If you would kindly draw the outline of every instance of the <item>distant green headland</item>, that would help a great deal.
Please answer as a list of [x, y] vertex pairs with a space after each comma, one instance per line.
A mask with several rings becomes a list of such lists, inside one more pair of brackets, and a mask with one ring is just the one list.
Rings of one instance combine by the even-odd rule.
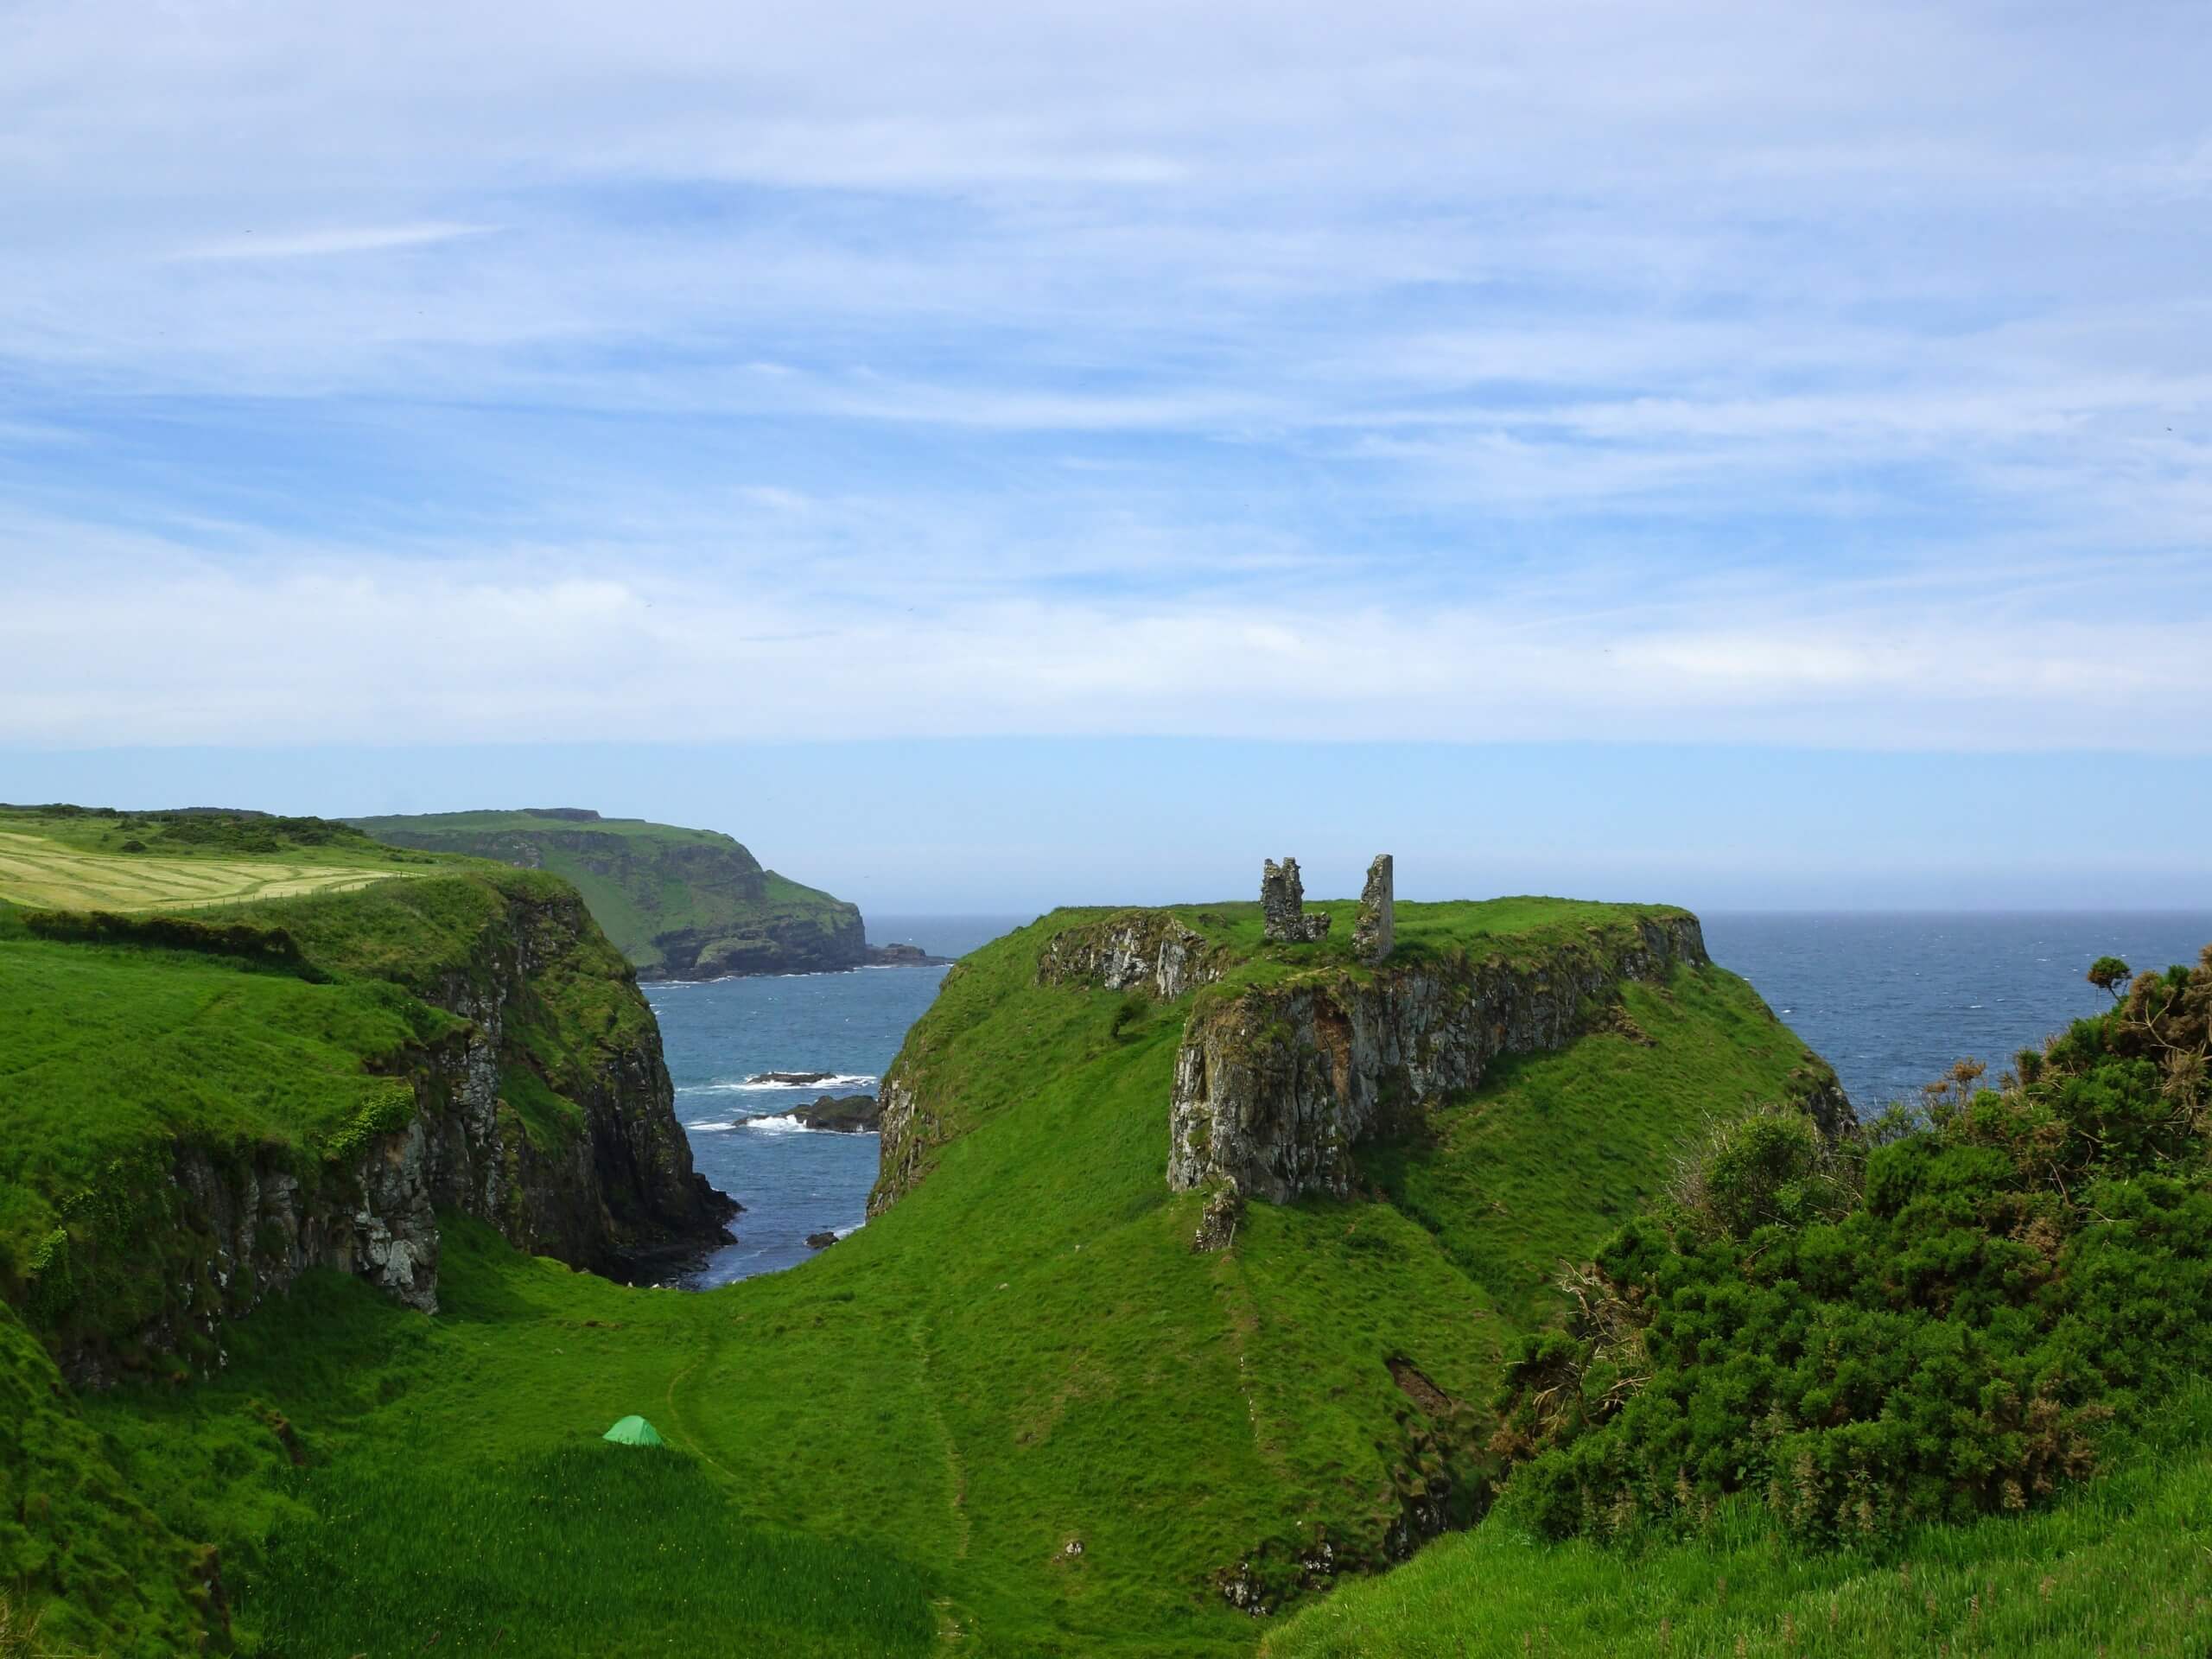
[[[630, 1265], [720, 1225], [680, 1147], [650, 1010], [569, 884], [556, 874], [382, 846], [315, 821], [223, 821], [181, 830], [91, 815], [5, 818], [46, 874], [0, 880], [0, 1654], [499, 1655], [1307, 1656], [2188, 1652], [2212, 1589], [2212, 1393], [2200, 1379], [2212, 1299], [2212, 964], [2111, 981], [2115, 1005], [1990, 1078], [1962, 1067], [1916, 1113], [1859, 1127], [1828, 1071], [1673, 908], [1529, 897], [1393, 906], [1381, 861], [1366, 902], [1304, 906], [1289, 866], [1263, 904], [1057, 911], [963, 958], [883, 1077], [880, 1173], [868, 1224], [794, 1270], [691, 1295], [618, 1283]], [[278, 895], [178, 909], [21, 899], [32, 880], [142, 896], [150, 858]], [[644, 1414], [664, 1446], [607, 1445], [609, 1424]]]
[[726, 975], [823, 971], [857, 967], [868, 958], [863, 922], [856, 906], [766, 869], [741, 843], [720, 833], [628, 819], [607, 819], [588, 809], [551, 808], [357, 818], [350, 822], [378, 840], [396, 846], [473, 855], [523, 868], [550, 870], [575, 885], [607, 935], [645, 979], [710, 978]]

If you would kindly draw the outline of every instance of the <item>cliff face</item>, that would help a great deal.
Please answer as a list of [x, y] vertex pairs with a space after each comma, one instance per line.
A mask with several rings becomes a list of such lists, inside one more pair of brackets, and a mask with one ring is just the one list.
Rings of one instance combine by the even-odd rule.
[[1167, 1185], [1181, 1192], [1230, 1184], [1246, 1195], [1281, 1203], [1313, 1192], [1348, 1197], [1355, 1177], [1351, 1147], [1370, 1135], [1404, 1127], [1404, 1115], [1416, 1103], [1479, 1084], [1485, 1067], [1497, 1054], [1563, 1047], [1589, 1027], [1592, 1005], [1623, 981], [1662, 979], [1674, 964], [1699, 967], [1707, 962], [1698, 921], [1687, 914], [1643, 920], [1617, 937], [1594, 932], [1586, 943], [1557, 948], [1530, 962], [1507, 959], [1387, 962], [1370, 975], [1341, 970], [1254, 989], [1193, 1014], [1178, 1056], [1172, 1102]]
[[1109, 990], [1143, 989], [1164, 1000], [1173, 1000], [1186, 990], [1215, 982], [1229, 965], [1229, 953], [1167, 912], [1137, 910], [1062, 931], [1047, 942], [1039, 959], [1038, 983], [1052, 985], [1093, 985]]
[[543, 883], [508, 892], [468, 942], [462, 962], [408, 989], [451, 1016], [440, 1034], [391, 1065], [391, 1095], [375, 1112], [319, 1147], [190, 1139], [153, 1148], [69, 1205], [67, 1237], [29, 1285], [25, 1304], [73, 1382], [99, 1384], [152, 1355], [219, 1353], [219, 1329], [317, 1265], [358, 1274], [397, 1300], [427, 1312], [437, 1308], [438, 1210], [453, 1210], [488, 1222], [518, 1248], [610, 1274], [718, 1243], [736, 1206], [694, 1173], [650, 1012], [572, 891]]
[[607, 933], [645, 979], [695, 979], [734, 975], [837, 970], [859, 966], [867, 956], [863, 921], [857, 907], [765, 869], [746, 847], [725, 835], [632, 820], [607, 820], [585, 809], [534, 809], [353, 820], [358, 826], [388, 844], [423, 850], [458, 853], [559, 874], [576, 887]]

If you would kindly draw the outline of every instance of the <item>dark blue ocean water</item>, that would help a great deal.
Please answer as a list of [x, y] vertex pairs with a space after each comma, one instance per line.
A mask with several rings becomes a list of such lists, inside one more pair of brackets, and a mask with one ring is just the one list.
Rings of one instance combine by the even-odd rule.
[[[1999, 1063], [2107, 1001], [2081, 977], [2095, 957], [2115, 953], [2139, 969], [2193, 960], [2212, 937], [2212, 913], [2097, 915], [1709, 913], [1702, 919], [1714, 959], [1748, 978], [1806, 1041], [1834, 1064], [1855, 1105], [1869, 1115], [1892, 1099], [1916, 1097], [1919, 1087], [1964, 1054]], [[910, 1026], [928, 1007], [944, 969], [896, 968], [648, 987], [700, 1173], [747, 1207], [734, 1224], [739, 1243], [717, 1253], [693, 1283], [713, 1284], [791, 1266], [810, 1255], [807, 1234], [857, 1227], [877, 1167], [878, 1138], [762, 1125], [760, 1118], [828, 1093], [873, 1092]], [[872, 917], [868, 931], [874, 943], [907, 941], [944, 956], [959, 955], [1029, 918], [1026, 917]], [[747, 1084], [747, 1078], [767, 1071], [833, 1072], [837, 1083], [796, 1089]]]
[[[878, 1136], [804, 1130], [767, 1116], [829, 1094], [873, 1093], [910, 1027], [929, 1006], [945, 969], [914, 967], [647, 985], [644, 991], [660, 1023], [679, 1118], [687, 1127], [698, 1172], [746, 1207], [734, 1224], [738, 1243], [716, 1253], [690, 1283], [707, 1286], [790, 1267], [812, 1255], [807, 1235], [859, 1226], [877, 1167]], [[873, 944], [912, 943], [941, 957], [959, 955], [1030, 918], [1006, 917], [870, 917], [868, 932]], [[800, 1088], [750, 1084], [746, 1079], [767, 1071], [830, 1072], [834, 1082]]]
[[1861, 1116], [1872, 1116], [1892, 1100], [1917, 1100], [1921, 1086], [1963, 1056], [1988, 1061], [1993, 1073], [2019, 1051], [2110, 1002], [2082, 976], [2096, 957], [2117, 954], [2139, 971], [2194, 962], [2212, 937], [2212, 912], [2094, 913], [1707, 913], [1702, 918], [1708, 950], [1717, 962], [1749, 979], [1781, 1017], [1833, 1065]]

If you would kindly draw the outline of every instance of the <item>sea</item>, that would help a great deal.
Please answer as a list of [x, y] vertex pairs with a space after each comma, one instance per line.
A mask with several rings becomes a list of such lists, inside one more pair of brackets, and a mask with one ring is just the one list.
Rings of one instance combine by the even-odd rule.
[[[1752, 982], [1779, 1015], [1832, 1065], [1862, 1116], [1908, 1099], [1961, 1056], [1990, 1061], [1993, 1072], [2013, 1054], [2108, 1001], [2082, 976], [2095, 957], [2116, 954], [2139, 970], [2195, 961], [2212, 937], [2212, 912], [2190, 912], [1909, 913], [1708, 912], [1701, 918], [1713, 958]], [[861, 1224], [879, 1156], [876, 1135], [804, 1130], [776, 1115], [827, 1094], [873, 1093], [910, 1027], [933, 1000], [945, 968], [921, 966], [648, 985], [645, 992], [660, 1022], [677, 1101], [701, 1173], [745, 1206], [734, 1224], [735, 1239], [683, 1281], [702, 1287], [788, 1268], [812, 1255], [809, 1235], [849, 1233]], [[872, 943], [911, 942], [936, 956], [957, 957], [1030, 919], [1026, 916], [871, 916]], [[797, 1088], [752, 1081], [766, 1071], [827, 1073], [829, 1081]]]

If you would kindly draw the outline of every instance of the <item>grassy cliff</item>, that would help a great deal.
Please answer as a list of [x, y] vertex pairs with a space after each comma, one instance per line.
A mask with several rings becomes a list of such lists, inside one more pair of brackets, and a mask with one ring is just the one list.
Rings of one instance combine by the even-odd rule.
[[[1580, 1023], [1559, 1047], [1495, 1070], [1357, 1150], [1365, 1173], [1352, 1197], [1249, 1206], [1224, 1249], [1193, 1249], [1211, 1195], [1167, 1185], [1171, 1098], [1187, 1026], [1224, 1000], [1373, 977], [1334, 953], [1263, 946], [1243, 906], [1173, 917], [1217, 954], [1219, 978], [1167, 997], [1046, 971], [1058, 942], [1100, 913], [1056, 913], [977, 952], [953, 973], [899, 1064], [938, 1116], [925, 1173], [869, 1226], [796, 1271], [696, 1295], [627, 1289], [519, 1255], [475, 1224], [448, 1217], [438, 1316], [397, 1306], [357, 1280], [319, 1273], [231, 1331], [214, 1375], [181, 1390], [137, 1382], [70, 1402], [173, 1545], [143, 1544], [137, 1567], [176, 1585], [162, 1618], [191, 1611], [175, 1550], [218, 1546], [230, 1639], [246, 1650], [292, 1654], [517, 1651], [598, 1653], [721, 1651], [734, 1643], [816, 1653], [1148, 1654], [1247, 1654], [1268, 1626], [1230, 1598], [1279, 1607], [1404, 1553], [1426, 1522], [1467, 1519], [1481, 1496], [1481, 1411], [1516, 1334], [1552, 1311], [1542, 1287], [1558, 1254], [1584, 1251], [1669, 1174], [1672, 1152], [1710, 1121], [1802, 1090], [1808, 1057], [1739, 979], [1687, 960], [1568, 999]], [[1561, 984], [1678, 912], [1522, 900], [1400, 910], [1408, 960], [1446, 975], [1510, 969]], [[652, 1415], [673, 1447], [665, 1499], [598, 1459], [597, 1432], [630, 1410]], [[87, 1625], [123, 1651], [156, 1617], [114, 1590]], [[603, 1557], [651, 1562], [679, 1564], [660, 1591], [607, 1589]], [[596, 1516], [588, 1532], [531, 1527], [533, 1500]], [[728, 1541], [733, 1571], [717, 1579], [699, 1565], [699, 1538]], [[468, 1548], [469, 1516], [489, 1517], [514, 1548]], [[516, 1607], [506, 1635], [467, 1609]]]
[[547, 809], [369, 817], [352, 821], [378, 841], [405, 848], [462, 854], [555, 873], [575, 885], [608, 936], [645, 978], [702, 978], [733, 974], [817, 971], [856, 966], [867, 954], [861, 918], [855, 906], [763, 868], [746, 847], [721, 834], [629, 819], [605, 819], [584, 809]]

